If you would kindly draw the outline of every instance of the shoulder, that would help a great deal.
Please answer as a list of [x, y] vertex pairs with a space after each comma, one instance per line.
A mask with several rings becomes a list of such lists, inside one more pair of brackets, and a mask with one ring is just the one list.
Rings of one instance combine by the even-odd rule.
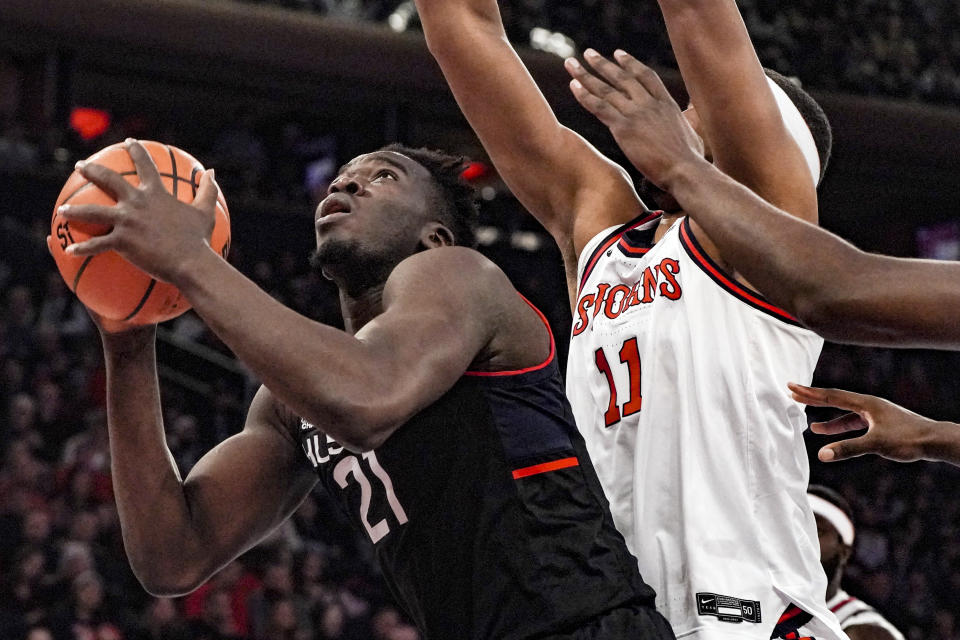
[[385, 285], [383, 298], [385, 307], [411, 293], [422, 299], [429, 299], [436, 296], [453, 301], [460, 301], [469, 306], [479, 303], [488, 303], [515, 291], [507, 276], [497, 265], [474, 249], [456, 246], [436, 248], [423, 251], [403, 260], [391, 273]]

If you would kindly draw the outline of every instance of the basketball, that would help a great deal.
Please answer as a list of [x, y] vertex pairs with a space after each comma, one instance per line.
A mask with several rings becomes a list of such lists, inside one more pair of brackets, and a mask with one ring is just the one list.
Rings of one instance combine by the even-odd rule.
[[[67, 285], [85, 306], [104, 318], [133, 325], [154, 324], [177, 317], [189, 309], [190, 305], [175, 286], [156, 279], [134, 266], [113, 250], [92, 256], [75, 256], [65, 253], [68, 246], [108, 232], [109, 228], [99, 225], [66, 220], [57, 212], [61, 205], [97, 204], [110, 206], [116, 200], [76, 171], [67, 180], [57, 199], [52, 217], [49, 247], [60, 273]], [[191, 203], [196, 195], [204, 168], [193, 156], [175, 147], [152, 141], [140, 141], [155, 163], [167, 190], [183, 202]], [[88, 158], [87, 162], [103, 165], [119, 173], [131, 184], [138, 185], [139, 179], [132, 159], [121, 142], [104, 148]], [[212, 249], [225, 258], [230, 244], [230, 219], [222, 191], [217, 197], [215, 224], [210, 243]]]

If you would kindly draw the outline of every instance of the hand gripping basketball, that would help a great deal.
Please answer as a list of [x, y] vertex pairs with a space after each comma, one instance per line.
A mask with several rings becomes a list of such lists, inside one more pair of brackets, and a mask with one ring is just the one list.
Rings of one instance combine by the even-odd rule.
[[183, 151], [160, 143], [131, 141], [112, 146], [81, 162], [63, 190], [54, 213], [48, 245], [67, 284], [103, 322], [116, 321], [127, 324], [151, 324], [177, 316], [191, 307], [176, 287], [179, 275], [185, 272], [198, 252], [212, 250], [225, 256], [230, 241], [229, 214], [212, 173]]

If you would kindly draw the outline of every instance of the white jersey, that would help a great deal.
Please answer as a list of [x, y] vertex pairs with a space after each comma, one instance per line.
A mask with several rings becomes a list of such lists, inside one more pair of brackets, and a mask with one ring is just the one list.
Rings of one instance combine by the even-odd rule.
[[818, 638], [845, 638], [825, 604], [826, 578], [820, 564], [815, 522], [806, 497], [809, 469], [802, 433], [807, 426], [803, 407], [788, 397], [787, 381], [809, 384], [824, 341], [759, 295], [736, 282], [702, 252], [686, 219], [676, 222], [658, 243], [650, 245], [661, 216], [648, 212], [632, 223], [602, 232], [588, 243], [578, 263], [579, 288], [567, 368], [567, 393], [616, 521], [645, 579], [657, 592], [657, 608], [668, 618], [678, 637], [717, 638], [721, 637], [768, 638], [791, 602], [814, 616], [807, 627]]
[[828, 608], [835, 614], [844, 630], [856, 626], [875, 626], [884, 629], [896, 640], [904, 640], [904, 635], [871, 606], [855, 597], [851, 596], [841, 589], [827, 603]]

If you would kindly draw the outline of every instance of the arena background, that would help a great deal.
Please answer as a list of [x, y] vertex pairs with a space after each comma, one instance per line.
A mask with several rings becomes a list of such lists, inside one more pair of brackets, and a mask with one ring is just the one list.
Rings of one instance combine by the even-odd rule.
[[[192, 596], [174, 601], [150, 598], [132, 577], [124, 557], [111, 493], [103, 414], [103, 372], [98, 338], [56, 273], [43, 245], [56, 195], [76, 160], [129, 135], [181, 145], [216, 170], [234, 218], [232, 262], [283, 302], [309, 316], [337, 325], [340, 318], [331, 286], [307, 271], [306, 256], [311, 248], [313, 203], [341, 162], [393, 140], [463, 152], [478, 161], [472, 172], [483, 193], [483, 248], [548, 315], [562, 346], [570, 324], [559, 254], [537, 224], [503, 188], [461, 116], [422, 40], [411, 4], [373, 0], [286, 0], [273, 3], [187, 0], [1, 0], [0, 5], [0, 584], [0, 639], [61, 638], [278, 638], [413, 639], [418, 635], [395, 610], [372, 565], [369, 550], [319, 490], [286, 526]], [[764, 63], [798, 77], [821, 102], [835, 127], [835, 154], [820, 193], [822, 224], [866, 249], [897, 255], [958, 259], [960, 249], [960, 4], [946, 0], [859, 0], [844, 2], [750, 0], [739, 3]], [[811, 456], [812, 478], [839, 489], [853, 504], [858, 524], [857, 550], [845, 584], [847, 590], [876, 605], [912, 639], [960, 638], [960, 471], [942, 464], [895, 465], [875, 458], [825, 466]], [[620, 46], [657, 65], [681, 98], [661, 19], [654, 0], [509, 0], [501, 4], [509, 32], [563, 122], [581, 132], [612, 157], [621, 158], [608, 135], [569, 97], [560, 56], [568, 48]], [[254, 382], [192, 313], [164, 327], [159, 345], [169, 443], [184, 474], [208, 447], [239, 429]], [[950, 353], [857, 348], [826, 345], [815, 382], [880, 395], [937, 419], [960, 420], [960, 356]], [[809, 436], [811, 453], [823, 443]]]

